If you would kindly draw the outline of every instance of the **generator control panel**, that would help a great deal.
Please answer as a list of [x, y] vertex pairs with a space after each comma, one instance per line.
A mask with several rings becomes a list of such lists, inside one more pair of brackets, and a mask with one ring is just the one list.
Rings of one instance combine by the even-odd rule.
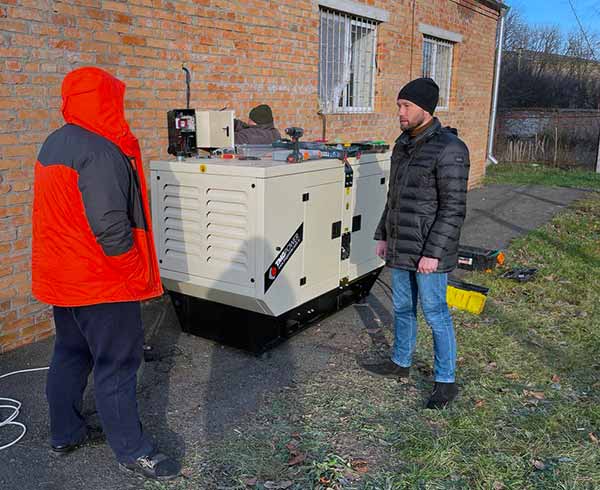
[[175, 109], [167, 112], [168, 134], [168, 153], [178, 157], [190, 157], [196, 154], [197, 150], [197, 142], [196, 115], [194, 109]]

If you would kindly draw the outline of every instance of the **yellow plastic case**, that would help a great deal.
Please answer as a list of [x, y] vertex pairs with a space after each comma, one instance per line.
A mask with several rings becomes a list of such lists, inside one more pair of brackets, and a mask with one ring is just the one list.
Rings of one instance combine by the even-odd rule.
[[447, 302], [449, 307], [467, 311], [475, 314], [479, 314], [483, 311], [489, 290], [488, 288], [474, 285], [464, 282], [451, 279], [448, 283], [447, 292]]

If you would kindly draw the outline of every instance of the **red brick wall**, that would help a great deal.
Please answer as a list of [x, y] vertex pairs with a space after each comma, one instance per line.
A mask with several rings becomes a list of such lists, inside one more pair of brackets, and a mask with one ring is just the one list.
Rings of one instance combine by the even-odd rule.
[[[256, 103], [269, 103], [274, 109], [277, 127], [300, 126], [306, 128], [306, 139], [320, 137], [322, 122], [317, 113], [318, 40], [319, 11], [317, 2], [247, 0], [239, 3], [226, 0], [67, 0], [0, 0], [0, 352], [52, 335], [50, 309], [31, 298], [29, 269], [31, 228], [32, 170], [39, 147], [49, 132], [60, 126], [60, 84], [65, 74], [78, 66], [96, 65], [107, 69], [126, 83], [127, 120], [140, 140], [145, 161], [167, 156], [166, 110], [185, 105], [185, 86], [182, 62], [192, 71], [191, 107], [210, 109], [231, 108], [243, 118]], [[327, 117], [327, 137], [344, 139], [377, 138], [392, 142], [399, 133], [394, 99], [401, 85], [420, 75], [422, 40], [417, 23], [422, 22], [462, 34], [465, 40], [455, 47], [450, 111], [439, 113], [442, 122], [457, 127], [472, 152], [471, 185], [477, 185], [483, 176], [492, 82], [497, 13], [473, 0], [416, 0], [413, 18], [413, 0], [366, 0], [368, 4], [388, 10], [391, 19], [379, 27], [377, 51], [376, 113], [360, 115], [332, 115]]]
[[496, 126], [496, 138], [500, 139], [513, 135], [525, 137], [530, 137], [537, 134], [541, 135], [545, 132], [552, 131], [556, 128], [566, 128], [573, 133], [590, 131], [592, 138], [590, 142], [593, 146], [598, 133], [597, 130], [600, 125], [600, 110], [594, 109], [564, 109], [530, 108], [516, 109], [503, 109], [498, 111]]

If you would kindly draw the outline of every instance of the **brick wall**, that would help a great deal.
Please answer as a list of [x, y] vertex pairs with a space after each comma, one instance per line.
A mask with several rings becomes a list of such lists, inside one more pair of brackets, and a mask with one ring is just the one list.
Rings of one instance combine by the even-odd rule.
[[600, 110], [594, 109], [564, 109], [530, 108], [518, 109], [499, 109], [496, 126], [496, 138], [515, 137], [532, 137], [548, 132], [553, 132], [555, 128], [566, 129], [575, 133], [582, 131], [589, 132], [592, 140], [596, 140], [600, 123]]
[[[65, 74], [77, 66], [94, 65], [107, 69], [126, 83], [126, 117], [140, 141], [145, 161], [167, 156], [166, 110], [186, 105], [183, 63], [192, 71], [191, 107], [210, 109], [231, 108], [243, 118], [256, 103], [269, 103], [274, 109], [277, 127], [300, 126], [306, 128], [306, 139], [321, 137], [322, 122], [317, 113], [319, 7], [317, 1], [211, 0], [0, 0], [0, 352], [52, 335], [51, 311], [31, 297], [29, 272], [31, 227], [32, 171], [39, 147], [49, 132], [60, 127], [60, 84]], [[370, 5], [388, 10], [390, 21], [380, 25], [378, 35], [375, 113], [359, 115], [331, 115], [326, 118], [328, 138], [356, 139], [375, 138], [393, 142], [399, 133], [394, 99], [401, 85], [420, 74], [422, 41], [418, 28], [419, 21], [464, 35], [464, 41], [455, 47], [450, 111], [438, 113], [443, 123], [457, 127], [472, 152], [471, 185], [477, 185], [483, 177], [492, 83], [497, 13], [474, 0], [414, 0], [395, 0], [365, 0]]]

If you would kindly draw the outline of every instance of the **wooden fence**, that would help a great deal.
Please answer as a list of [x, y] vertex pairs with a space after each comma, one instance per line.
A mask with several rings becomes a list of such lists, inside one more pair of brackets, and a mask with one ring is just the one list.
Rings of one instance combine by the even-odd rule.
[[542, 163], [560, 167], [579, 167], [595, 171], [598, 159], [600, 139], [600, 110], [533, 109], [504, 110], [498, 113], [495, 153], [500, 162], [529, 162]]

